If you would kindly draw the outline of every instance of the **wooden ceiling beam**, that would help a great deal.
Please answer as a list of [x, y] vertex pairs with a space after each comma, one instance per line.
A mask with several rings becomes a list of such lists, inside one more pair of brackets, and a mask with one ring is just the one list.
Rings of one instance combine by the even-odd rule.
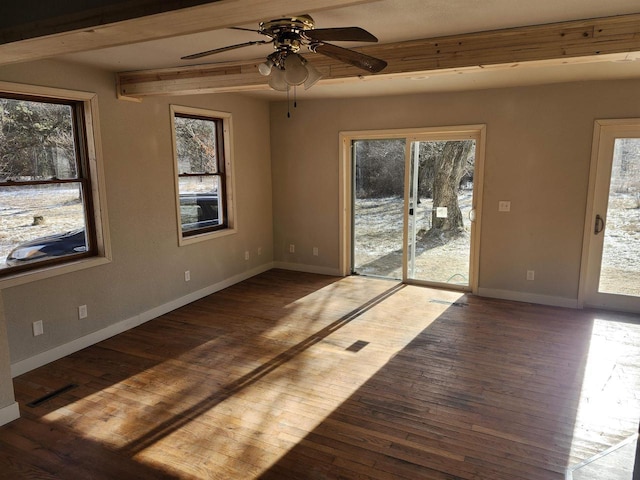
[[[259, 22], [269, 18], [315, 12], [322, 10], [366, 3], [375, 0], [297, 0], [294, 4], [289, 0], [219, 0], [185, 8], [176, 7], [199, 2], [172, 1], [163, 6], [153, 5], [161, 2], [150, 2], [146, 0], [128, 0], [106, 9], [61, 15], [49, 20], [43, 19], [31, 24], [0, 29], [0, 41], [7, 42], [0, 45], [0, 65], [41, 59], [55, 56], [172, 37]], [[25, 34], [26, 26], [38, 32]], [[135, 17], [120, 21], [115, 21], [124, 16]], [[164, 8], [175, 8], [170, 11], [160, 11]], [[100, 23], [106, 20], [112, 23]], [[23, 38], [30, 35], [34, 38]], [[45, 34], [52, 31], [56, 33]]]
[[[512, 68], [515, 64], [532, 63], [549, 65], [568, 63], [581, 63], [620, 59], [631, 53], [640, 52], [640, 14], [634, 14], [490, 31], [360, 47], [353, 49], [388, 61], [387, 68], [373, 77], [391, 77], [479, 68]], [[138, 98], [155, 95], [173, 95], [258, 90], [268, 89], [267, 78], [258, 74], [257, 65], [265, 59], [256, 59], [250, 61], [223, 63], [176, 68], [121, 73], [117, 75], [119, 96]], [[359, 69], [317, 54], [307, 54], [307, 58], [324, 74], [321, 83], [341, 82], [361, 79], [372, 75]]]

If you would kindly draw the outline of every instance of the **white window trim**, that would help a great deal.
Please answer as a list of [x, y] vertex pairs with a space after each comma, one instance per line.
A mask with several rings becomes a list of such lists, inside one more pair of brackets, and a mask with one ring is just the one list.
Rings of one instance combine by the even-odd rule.
[[[171, 104], [170, 109], [170, 116], [171, 132], [174, 166], [174, 177], [177, 233], [179, 246], [184, 246], [237, 233], [237, 223], [235, 213], [235, 180], [233, 154], [233, 140], [232, 117], [231, 113]], [[186, 237], [182, 236], [182, 228], [180, 211], [179, 188], [179, 175], [177, 151], [175, 132], [175, 118], [176, 114], [204, 116], [222, 119], [223, 127], [226, 191], [226, 200], [228, 227], [222, 230], [207, 232]]]
[[84, 116], [86, 132], [87, 149], [93, 205], [93, 215], [96, 231], [96, 236], [98, 255], [60, 264], [12, 274], [0, 279], [0, 290], [11, 287], [105, 264], [111, 262], [111, 250], [108, 220], [101, 140], [99, 122], [98, 100], [96, 93], [69, 90], [50, 87], [4, 82], [0, 82], [0, 93], [31, 95], [63, 100], [81, 101], [84, 105]]

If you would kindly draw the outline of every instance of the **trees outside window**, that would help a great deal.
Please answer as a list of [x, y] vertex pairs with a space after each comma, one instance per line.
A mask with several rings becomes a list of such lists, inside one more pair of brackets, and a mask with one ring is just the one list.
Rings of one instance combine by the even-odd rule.
[[[422, 199], [432, 199], [432, 204], [447, 208], [448, 213], [447, 217], [438, 217], [435, 208], [431, 214], [429, 236], [439, 238], [444, 241], [454, 238], [464, 232], [463, 216], [458, 203], [459, 192], [473, 178], [475, 142], [470, 140], [451, 140], [447, 141], [419, 141], [419, 153], [418, 202]], [[404, 192], [405, 138], [393, 139], [359, 140], [354, 142], [354, 155], [358, 159], [354, 174], [357, 198], [379, 198], [392, 197], [403, 198]]]

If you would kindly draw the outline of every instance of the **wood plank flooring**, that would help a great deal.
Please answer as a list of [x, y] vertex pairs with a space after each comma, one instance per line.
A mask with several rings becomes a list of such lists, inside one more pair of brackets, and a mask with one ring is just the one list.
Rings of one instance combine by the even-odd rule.
[[[0, 478], [67, 479], [432, 479], [548, 480], [563, 479], [566, 469], [637, 433], [640, 411], [640, 317], [630, 315], [562, 309], [486, 299], [363, 277], [340, 278], [272, 270], [15, 379], [15, 389], [23, 417], [0, 429]], [[71, 383], [78, 386], [31, 409], [26, 404]]]

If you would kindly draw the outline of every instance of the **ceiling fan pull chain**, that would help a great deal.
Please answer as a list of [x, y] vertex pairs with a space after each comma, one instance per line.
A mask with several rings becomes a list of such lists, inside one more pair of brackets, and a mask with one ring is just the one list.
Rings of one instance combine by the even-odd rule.
[[289, 118], [291, 117], [290, 108], [290, 89], [291, 88], [287, 87], [287, 117]]
[[294, 101], [293, 106], [294, 104], [294, 109], [297, 108], [297, 87], [295, 84], [293, 88], [294, 94]]

